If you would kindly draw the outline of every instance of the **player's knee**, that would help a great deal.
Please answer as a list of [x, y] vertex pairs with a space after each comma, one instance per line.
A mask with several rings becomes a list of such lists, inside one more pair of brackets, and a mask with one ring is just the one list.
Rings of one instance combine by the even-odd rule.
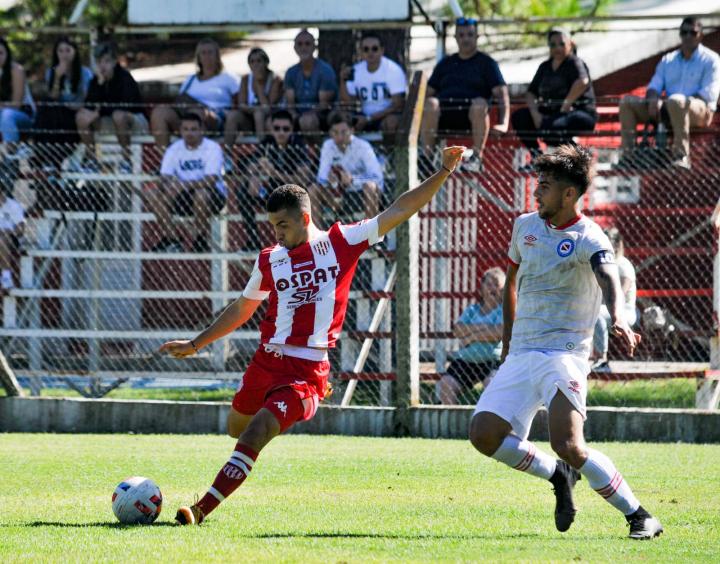
[[472, 445], [480, 452], [488, 457], [492, 456], [499, 447], [504, 437], [498, 435], [488, 424], [482, 413], [479, 413], [472, 418], [469, 433], [469, 439]]
[[551, 439], [551, 448], [558, 456], [560, 458], [572, 466], [576, 468], [580, 467], [584, 461], [585, 457], [585, 450], [584, 445], [572, 438], [567, 438], [563, 437], [558, 439]]

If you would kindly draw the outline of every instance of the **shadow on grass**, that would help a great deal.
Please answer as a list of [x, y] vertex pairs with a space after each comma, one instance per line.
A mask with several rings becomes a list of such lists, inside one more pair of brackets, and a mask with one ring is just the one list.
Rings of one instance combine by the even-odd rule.
[[[10, 523], [0, 524], [0, 528], [23, 527], [29, 528], [44, 527], [71, 528], [90, 528], [94, 527], [98, 528], [119, 529], [134, 529], [140, 527], [144, 527], [149, 526], [137, 524], [133, 525], [123, 524], [116, 521], [94, 522], [64, 522], [42, 521], [33, 521], [24, 523]], [[171, 527], [178, 526], [173, 522], [163, 521], [151, 524], [150, 527]]]
[[[249, 538], [268, 539], [299, 538], [337, 538], [341, 539], [346, 538], [373, 539], [426, 540], [441, 539], [450, 540], [466, 540], [492, 538], [498, 538], [498, 535], [474, 534], [398, 534], [394, 533], [330, 532], [324, 533], [320, 532], [316, 533], [308, 532], [289, 532], [285, 533], [265, 533], [245, 535], [240, 535]], [[536, 539], [542, 536], [535, 533], [517, 533], [515, 534], [503, 535], [503, 538], [519, 538]]]

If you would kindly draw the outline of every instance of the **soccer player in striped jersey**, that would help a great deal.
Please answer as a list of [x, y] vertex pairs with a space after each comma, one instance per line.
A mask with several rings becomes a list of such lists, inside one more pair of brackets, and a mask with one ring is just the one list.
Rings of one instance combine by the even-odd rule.
[[[587, 379], [593, 331], [603, 296], [612, 319], [612, 332], [624, 340], [631, 354], [641, 337], [632, 331], [624, 316], [624, 299], [611, 244], [598, 225], [577, 212], [577, 202], [591, 183], [593, 172], [591, 155], [586, 149], [564, 144], [555, 153], [540, 156], [534, 165], [539, 175], [535, 195], [539, 210], [516, 218], [512, 234], [503, 303], [502, 365], [479, 400], [471, 423], [470, 442], [482, 453], [528, 474], [549, 480], [553, 484], [556, 499], [555, 524], [560, 532], [569, 530], [576, 513], [571, 491], [582, 475], [605, 500], [625, 515], [632, 539], [651, 539], [664, 532], [660, 523], [643, 508], [628, 484], [607, 456], [585, 445], [583, 430], [586, 408]], [[547, 408], [551, 447], [561, 459], [557, 461], [526, 439], [535, 414], [543, 403]]]
[[230, 305], [211, 325], [192, 340], [169, 341], [161, 346], [160, 351], [179, 358], [190, 356], [235, 330], [249, 320], [264, 299], [269, 301], [261, 326], [261, 342], [236, 391], [228, 418], [228, 433], [238, 440], [229, 459], [223, 466], [206, 494], [194, 505], [180, 507], [175, 518], [179, 524], [198, 524], [243, 483], [252, 469], [259, 453], [274, 437], [291, 427], [294, 423], [312, 418], [326, 393], [329, 372], [328, 349], [334, 347], [341, 330], [347, 307], [349, 290], [360, 255], [428, 203], [454, 170], [465, 148], [454, 146], [443, 149], [441, 169], [417, 187], [400, 196], [392, 205], [375, 217], [350, 225], [335, 224], [326, 231], [317, 230], [312, 221], [310, 199], [305, 189], [295, 185], [285, 185], [273, 190], [267, 201], [266, 208], [277, 239], [277, 244], [261, 251], [242, 296]]

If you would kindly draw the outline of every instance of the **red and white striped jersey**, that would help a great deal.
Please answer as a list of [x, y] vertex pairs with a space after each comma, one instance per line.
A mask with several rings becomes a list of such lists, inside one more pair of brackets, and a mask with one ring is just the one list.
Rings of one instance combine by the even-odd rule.
[[243, 294], [247, 298], [257, 300], [269, 298], [269, 303], [264, 320], [260, 323], [261, 343], [280, 344], [321, 348], [333, 348], [341, 330], [346, 312], [350, 287], [360, 255], [371, 246], [380, 241], [377, 217], [348, 225], [335, 224], [327, 231], [314, 230], [308, 242], [290, 250], [279, 245], [262, 250], [258, 258]]

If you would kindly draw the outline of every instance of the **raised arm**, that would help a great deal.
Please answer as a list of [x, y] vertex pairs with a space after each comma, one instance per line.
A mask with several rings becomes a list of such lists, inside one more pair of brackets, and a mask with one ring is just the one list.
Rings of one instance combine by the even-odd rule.
[[194, 355], [203, 348], [234, 331], [249, 320], [262, 302], [262, 300], [256, 300], [240, 297], [226, 308], [223, 312], [212, 324], [193, 339], [189, 340], [177, 340], [166, 342], [160, 347], [159, 352], [167, 353], [176, 358], [182, 358]]
[[455, 169], [465, 150], [463, 146], [452, 146], [443, 149], [442, 158], [442, 168], [415, 188], [403, 194], [378, 216], [378, 232], [381, 237], [408, 219], [428, 203], [439, 190], [445, 181]]
[[[611, 331], [617, 336], [621, 337], [627, 345], [630, 355], [632, 356], [636, 347], [639, 343], [641, 338], [639, 334], [633, 332], [624, 316], [624, 299], [617, 265], [613, 263], [605, 263], [598, 260], [592, 260], [592, 264], [595, 277], [601, 289], [605, 303], [610, 314], [612, 325]], [[598, 252], [593, 258], [600, 255]]]
[[509, 351], [510, 344], [516, 309], [517, 301], [516, 282], [519, 266], [513, 263], [509, 263], [506, 273], [506, 279], [503, 291], [503, 317], [502, 346], [501, 361], [504, 361]]

